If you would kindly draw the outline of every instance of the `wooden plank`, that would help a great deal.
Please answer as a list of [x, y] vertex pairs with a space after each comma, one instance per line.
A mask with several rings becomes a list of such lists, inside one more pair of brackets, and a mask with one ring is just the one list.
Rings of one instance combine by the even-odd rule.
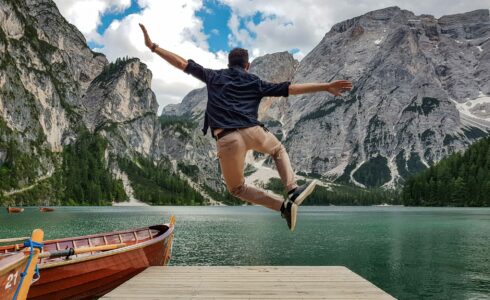
[[333, 266], [329, 267], [321, 266], [249, 266], [212, 266], [214, 267], [206, 266], [170, 266], [165, 268], [159, 267], [152, 267], [145, 270], [144, 273], [168, 273], [168, 270], [172, 269], [172, 274], [179, 273], [193, 273], [198, 272], [213, 273], [217, 273], [229, 271], [238, 272], [260, 272], [271, 273], [276, 272], [280, 273], [287, 272], [305, 272], [307, 273], [313, 271], [326, 273], [334, 275], [340, 273], [356, 274], [344, 266]]
[[168, 267], [150, 267], [103, 297], [102, 299], [131, 299], [135, 298], [150, 299], [395, 299], [366, 280], [345, 267], [337, 266], [328, 267], [322, 266], [255, 266], [251, 267], [223, 266], [212, 267], [204, 266], [172, 266]]
[[[225, 276], [221, 277], [210, 277], [206, 278], [205, 282], [247, 282], [251, 281], [274, 282], [278, 282], [287, 283], [293, 280], [296, 282], [315, 282], [319, 283], [324, 282], [360, 282], [354, 278], [350, 277], [344, 277], [330, 278], [326, 277], [302, 278], [295, 279], [281, 278], [272, 278], [268, 277], [252, 276], [232, 277], [230, 276], [228, 277]], [[170, 278], [162, 277], [159, 279], [135, 279], [134, 282], [139, 283], [145, 284], [147, 282], [149, 283], [162, 282], [163, 279], [167, 282], [203, 282], [203, 280], [196, 278]]]

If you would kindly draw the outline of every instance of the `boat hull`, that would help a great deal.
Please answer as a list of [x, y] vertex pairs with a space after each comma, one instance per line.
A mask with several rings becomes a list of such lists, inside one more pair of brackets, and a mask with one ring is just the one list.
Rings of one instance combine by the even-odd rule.
[[162, 266], [168, 261], [168, 257], [164, 257], [164, 253], [169, 239], [167, 238], [158, 242], [148, 246], [127, 251], [116, 254], [70, 264], [50, 267], [46, 268], [41, 266], [41, 279], [34, 284], [29, 290], [28, 299], [92, 299], [102, 296], [145, 269], [150, 266]]
[[25, 269], [26, 265], [28, 261], [28, 256], [26, 256], [22, 253], [18, 252], [19, 253], [9, 254], [10, 255], [3, 254], [3, 256], [0, 260], [0, 299], [5, 299], [9, 300], [12, 299], [19, 284], [20, 284], [21, 274]]
[[53, 212], [54, 210], [54, 208], [45, 207], [41, 207], [39, 210], [41, 211], [39, 212]]
[[24, 208], [11, 207], [7, 207], [7, 212], [10, 213], [20, 213], [24, 211]]
[[[70, 256], [69, 259], [57, 256], [41, 258], [38, 262], [41, 277], [30, 287], [27, 299], [94, 299], [105, 294], [150, 266], [162, 266], [167, 264], [170, 259], [174, 227], [172, 222], [168, 225], [158, 225], [135, 229], [44, 241], [43, 252], [53, 253], [60, 250], [71, 249], [95, 248], [100, 246], [113, 245], [124, 245], [115, 249], [104, 251], [98, 250], [81, 252]], [[0, 255], [11, 255], [23, 248], [21, 244], [0, 246]]]

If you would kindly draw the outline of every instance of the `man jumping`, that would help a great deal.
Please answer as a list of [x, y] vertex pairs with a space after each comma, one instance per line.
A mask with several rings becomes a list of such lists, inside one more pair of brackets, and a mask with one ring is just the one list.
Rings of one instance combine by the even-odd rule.
[[[279, 212], [286, 220], [291, 232], [295, 227], [298, 206], [312, 193], [316, 184], [315, 180], [300, 186], [297, 185], [287, 152], [281, 142], [258, 121], [258, 110], [260, 102], [263, 97], [286, 97], [294, 95], [317, 92], [328, 92], [336, 96], [352, 89], [352, 83], [346, 80], [334, 81], [330, 83], [319, 83], [291, 84], [290, 82], [274, 83], [263, 81], [255, 75], [248, 73], [250, 66], [248, 53], [246, 49], [236, 48], [230, 51], [228, 69], [218, 70], [206, 69], [192, 60], [186, 60], [171, 52], [161, 48], [157, 44], [152, 42], [144, 25], [140, 24], [144, 37], [145, 45], [153, 52], [157, 54], [175, 67], [191, 75], [204, 82], [207, 86], [208, 98], [204, 121], [203, 134], [207, 133], [208, 128], [211, 128], [211, 134], [215, 138], [220, 165], [228, 190], [232, 195], [250, 203], [261, 205]], [[271, 155], [274, 161], [283, 184], [289, 196], [284, 200], [267, 192], [245, 184], [244, 173], [245, 156], [248, 150], [252, 150]]]

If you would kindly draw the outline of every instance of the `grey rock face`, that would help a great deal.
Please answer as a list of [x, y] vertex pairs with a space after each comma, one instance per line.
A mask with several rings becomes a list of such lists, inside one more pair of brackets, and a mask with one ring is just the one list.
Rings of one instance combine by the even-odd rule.
[[195, 176], [197, 184], [204, 184], [212, 188], [221, 187], [214, 146], [210, 137], [204, 137], [197, 126], [189, 126], [190, 122], [183, 124], [179, 122], [169, 122], [162, 124], [157, 116], [158, 106], [154, 94], [150, 89], [151, 73], [138, 59], [129, 59], [131, 60], [117, 62], [108, 66], [90, 85], [84, 98], [84, 110], [83, 119], [90, 130], [99, 132], [109, 141], [108, 151], [116, 156], [129, 157], [142, 156], [157, 162], [168, 159], [173, 162], [174, 167], [177, 168], [177, 163], [195, 166], [199, 169], [199, 176]]
[[197, 167], [198, 171], [195, 177], [198, 184], [207, 186], [214, 190], [223, 190], [224, 186], [221, 179], [214, 140], [209, 136], [203, 136], [199, 126], [192, 127], [188, 127], [176, 125], [170, 125], [166, 126], [162, 126], [160, 131], [155, 135], [153, 157], [156, 161], [161, 157], [168, 157], [172, 160], [174, 164], [180, 163], [185, 165]]
[[132, 59], [126, 62], [120, 62], [112, 65], [113, 70], [109, 71], [109, 67], [92, 81], [84, 97], [83, 105], [85, 109], [83, 116], [86, 126], [92, 131], [97, 127], [107, 123], [120, 123], [129, 121], [141, 117], [146, 114], [155, 114], [158, 108], [158, 104], [155, 96], [150, 87], [152, 74], [145, 65], [141, 63], [138, 59]]
[[[390, 185], [422, 166], [427, 166], [456, 151], [463, 149], [476, 138], [487, 134], [488, 127], [485, 121], [474, 116], [464, 116], [454, 104], [478, 98], [479, 93], [488, 94], [490, 23], [488, 9], [437, 19], [431, 16], [416, 16], [410, 12], [393, 7], [367, 14], [335, 25], [316, 48], [303, 59], [294, 77], [294, 82], [330, 81], [334, 79], [348, 79], [354, 82], [354, 91], [343, 97], [335, 98], [325, 94], [304, 95], [289, 98], [291, 105], [285, 118], [287, 137], [286, 144], [293, 162], [299, 171], [348, 180], [367, 185]], [[380, 176], [385, 180], [374, 183], [372, 177]]]
[[[94, 52], [89, 48], [83, 35], [76, 27], [69, 23], [62, 17], [53, 1], [49, 0], [25, 0], [26, 4], [29, 11], [29, 15], [35, 20], [35, 24], [31, 24], [36, 28], [40, 39], [49, 43], [59, 49], [59, 54], [61, 58], [66, 65], [70, 76], [68, 78], [79, 84], [82, 91], [86, 90], [91, 81], [101, 72], [103, 67], [107, 64], [107, 60], [104, 55]], [[64, 78], [60, 76], [60, 81]]]
[[195, 118], [203, 118], [206, 107], [207, 101], [207, 88], [203, 87], [205, 88], [195, 89], [185, 96], [181, 103], [169, 105], [163, 108], [162, 114], [167, 115], [174, 115], [181, 116], [185, 114], [190, 115]]
[[[32, 170], [40, 177], [52, 174], [57, 163], [54, 153], [62, 151], [64, 145], [71, 142], [75, 137], [78, 124], [80, 103], [88, 84], [102, 69], [107, 62], [104, 56], [93, 52], [88, 48], [82, 34], [62, 17], [52, 1], [20, 1], [0, 0], [0, 122], [5, 129], [0, 139], [0, 143], [16, 143], [21, 151], [27, 154], [32, 160]], [[35, 178], [21, 179], [21, 184], [33, 183]]]
[[[250, 72], [255, 74], [264, 80], [276, 83], [287, 81], [292, 81], [294, 74], [299, 63], [289, 52], [280, 52], [279, 53], [269, 54], [256, 58], [251, 64]], [[280, 123], [286, 111], [286, 109], [289, 105], [286, 98], [271, 98], [267, 97], [262, 100], [259, 109], [259, 120], [265, 122], [270, 127], [278, 122]]]

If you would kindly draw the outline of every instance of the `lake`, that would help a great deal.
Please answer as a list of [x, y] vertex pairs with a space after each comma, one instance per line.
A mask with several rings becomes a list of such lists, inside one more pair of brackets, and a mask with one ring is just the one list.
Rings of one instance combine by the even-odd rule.
[[339, 265], [346, 266], [392, 295], [400, 299], [490, 299], [490, 208], [416, 208], [394, 207], [300, 207], [296, 232], [290, 233], [285, 222], [278, 214], [259, 207], [62, 207], [51, 213], [41, 213], [35, 208], [27, 208], [23, 214], [8, 215], [3, 208], [0, 213], [0, 238], [30, 235], [31, 230], [37, 227], [45, 230], [46, 239], [79, 235], [144, 226], [168, 221], [170, 213], [176, 215], [176, 230], [171, 264], [176, 265]]

